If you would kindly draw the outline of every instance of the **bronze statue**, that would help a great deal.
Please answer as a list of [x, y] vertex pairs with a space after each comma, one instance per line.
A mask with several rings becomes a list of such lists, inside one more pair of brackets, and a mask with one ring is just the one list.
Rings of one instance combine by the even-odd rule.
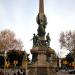
[[47, 24], [47, 20], [45, 15], [43, 14], [41, 18], [39, 13], [37, 17], [37, 22], [39, 26], [38, 29], [38, 35], [42, 37], [43, 36], [45, 36], [45, 32], [46, 34], [45, 29]]
[[38, 35], [40, 36], [44, 36], [45, 34], [45, 30], [43, 26], [44, 25], [39, 25], [38, 30]]
[[33, 34], [33, 38], [30, 40], [33, 40], [33, 47], [37, 46], [38, 36], [35, 34]]
[[50, 44], [50, 39], [51, 41], [49, 34], [49, 32], [46, 36], [47, 45], [49, 48]]

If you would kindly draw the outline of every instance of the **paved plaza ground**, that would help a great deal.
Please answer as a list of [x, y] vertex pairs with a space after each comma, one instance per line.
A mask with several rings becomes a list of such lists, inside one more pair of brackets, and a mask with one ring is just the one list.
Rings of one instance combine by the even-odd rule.
[[60, 71], [57, 72], [57, 75], [75, 75], [75, 74], [68, 74], [68, 72], [60, 70]]
[[[18, 74], [17, 73], [18, 69], [14, 70], [16, 69], [12, 69], [6, 70], [2, 69], [3, 72], [4, 70], [4, 75], [9, 75], [7, 74], [12, 75], [15, 73], [16, 73], [16, 75]], [[64, 70], [61, 70], [57, 72], [57, 75], [75, 75], [75, 74], [68, 74], [68, 72]]]

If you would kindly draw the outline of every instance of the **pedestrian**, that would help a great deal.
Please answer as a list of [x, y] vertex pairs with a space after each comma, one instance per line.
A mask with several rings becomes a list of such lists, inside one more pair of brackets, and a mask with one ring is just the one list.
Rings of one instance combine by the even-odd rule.
[[25, 75], [25, 71], [24, 70], [23, 75]]
[[20, 75], [20, 73], [18, 69], [17, 75]]
[[16, 73], [13, 74], [16, 75]]
[[24, 70], [20, 69], [20, 75], [23, 75], [23, 71]]

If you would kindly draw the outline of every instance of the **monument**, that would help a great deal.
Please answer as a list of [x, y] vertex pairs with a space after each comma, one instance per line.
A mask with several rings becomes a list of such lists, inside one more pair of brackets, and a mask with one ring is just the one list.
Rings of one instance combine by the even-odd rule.
[[31, 50], [32, 58], [32, 62], [30, 66], [28, 75], [56, 75], [55, 67], [56, 67], [54, 63], [52, 62], [55, 62], [53, 58], [54, 56], [55, 58], [55, 53], [53, 49], [50, 47], [49, 48], [50, 44], [50, 39], [51, 41], [49, 33], [46, 35], [46, 31], [47, 21], [46, 15], [44, 13], [44, 0], [39, 0], [39, 12], [36, 19], [38, 25], [37, 34], [34, 33], [33, 36], [33, 46]]

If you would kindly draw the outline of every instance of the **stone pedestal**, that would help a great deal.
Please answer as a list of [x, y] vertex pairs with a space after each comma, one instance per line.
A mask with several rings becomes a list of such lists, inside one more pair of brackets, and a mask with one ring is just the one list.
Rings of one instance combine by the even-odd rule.
[[57, 75], [56, 72], [54, 65], [50, 64], [51, 63], [47, 61], [48, 57], [48, 55], [49, 55], [55, 51], [49, 50], [52, 48], [38, 48], [40, 47], [36, 48], [38, 47], [31, 49], [31, 52], [32, 54], [35, 53], [37, 54], [37, 60], [33, 63], [30, 65], [29, 71], [28, 75]]
[[57, 75], [57, 74], [54, 68], [44, 67], [37, 67], [39, 68], [35, 67], [37, 68], [33, 68], [30, 70], [28, 75]]

